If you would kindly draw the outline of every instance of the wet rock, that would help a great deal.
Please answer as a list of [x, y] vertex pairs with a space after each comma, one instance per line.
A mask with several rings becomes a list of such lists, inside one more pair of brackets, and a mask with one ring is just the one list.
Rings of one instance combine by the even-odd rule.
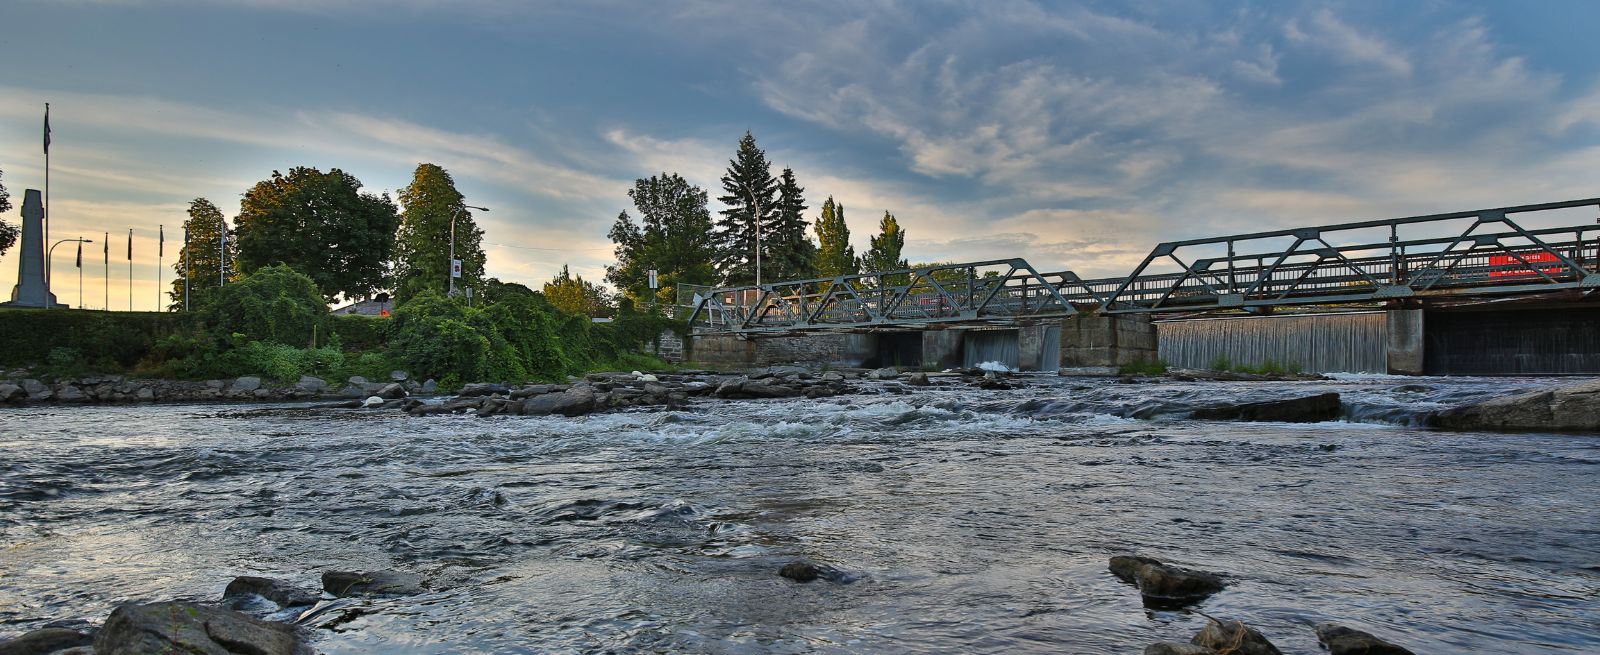
[[295, 389], [305, 393], [314, 394], [320, 393], [329, 387], [326, 381], [318, 377], [303, 375], [295, 385]]
[[1600, 379], [1574, 385], [1508, 396], [1444, 411], [1435, 418], [1437, 426], [1458, 430], [1511, 430], [1600, 431]]
[[513, 391], [510, 395], [511, 399], [520, 400], [528, 397], [546, 394], [552, 392], [551, 385], [539, 384], [541, 385], [528, 385]]
[[374, 395], [385, 400], [391, 400], [405, 398], [407, 394], [403, 386], [398, 383], [390, 383], [380, 388]]
[[1010, 384], [994, 376], [986, 376], [978, 382], [978, 388], [986, 390], [1008, 390], [1014, 388]]
[[28, 393], [20, 386], [8, 383], [6, 384], [0, 384], [0, 402], [13, 403], [18, 403], [27, 399]]
[[1319, 422], [1335, 420], [1342, 415], [1340, 394], [1331, 392], [1312, 396], [1282, 400], [1230, 405], [1198, 409], [1191, 416], [1196, 419], [1209, 420], [1265, 421], [1276, 422]]
[[282, 607], [308, 606], [316, 604], [319, 599], [319, 594], [298, 588], [287, 582], [270, 578], [251, 576], [239, 576], [228, 584], [223, 593], [224, 601], [247, 598], [253, 595], [262, 597]]
[[864, 377], [868, 379], [881, 380], [891, 380], [899, 378], [899, 371], [892, 367], [884, 367], [866, 373]]
[[592, 386], [583, 385], [573, 387], [561, 393], [554, 393], [531, 397], [521, 402], [520, 414], [538, 416], [555, 414], [572, 417], [588, 414], [600, 408], [599, 400]]
[[145, 655], [153, 653], [187, 653], [199, 655], [229, 655], [243, 653], [258, 655], [308, 655], [312, 652], [291, 626], [258, 620], [234, 611], [184, 603], [170, 602], [143, 605], [127, 604], [117, 608], [94, 639], [94, 652], [98, 655]]
[[486, 383], [472, 383], [464, 385], [457, 394], [460, 397], [472, 397], [496, 395], [496, 394], [509, 395], [512, 390], [507, 386], [502, 384]]
[[740, 391], [740, 396], [750, 398], [786, 398], [800, 396], [800, 391], [792, 387], [778, 384], [769, 384], [762, 381], [752, 381], [743, 385]]
[[825, 383], [837, 383], [842, 382], [846, 379], [843, 374], [836, 371], [827, 371], [820, 376], [820, 380]]
[[835, 567], [825, 564], [820, 564], [804, 559], [798, 559], [785, 564], [779, 571], [779, 576], [802, 583], [808, 583], [820, 579], [847, 584], [855, 580], [855, 576]]
[[1206, 626], [1190, 640], [1192, 644], [1209, 648], [1232, 655], [1283, 655], [1280, 651], [1259, 632], [1238, 621], [1220, 621], [1211, 618]]
[[912, 386], [930, 386], [931, 383], [926, 372], [916, 372], [908, 376], [906, 383]]
[[1139, 556], [1115, 556], [1110, 559], [1109, 570], [1120, 579], [1138, 587], [1145, 604], [1150, 607], [1158, 608], [1179, 607], [1199, 601], [1223, 589], [1225, 585], [1219, 576], [1206, 572], [1192, 570], [1165, 564], [1156, 559]]
[[325, 572], [322, 576], [323, 590], [338, 597], [385, 595], [410, 595], [425, 592], [420, 576], [405, 572], [385, 570], [361, 573], [334, 571]]
[[375, 408], [385, 403], [384, 399], [378, 396], [371, 396], [362, 401], [361, 406], [365, 408]]
[[1314, 626], [1319, 642], [1330, 651], [1330, 655], [1415, 655], [1412, 651], [1381, 639], [1366, 632], [1331, 623], [1322, 623]]
[[0, 641], [0, 655], [46, 655], [73, 648], [90, 646], [95, 642], [91, 632], [67, 628], [47, 627], [31, 631], [13, 639]]
[[1207, 647], [1184, 643], [1168, 642], [1159, 642], [1148, 646], [1143, 650], [1143, 655], [1217, 655], [1218, 651]]
[[438, 388], [438, 382], [430, 378], [422, 383], [421, 392], [425, 394], [433, 394], [437, 392]]

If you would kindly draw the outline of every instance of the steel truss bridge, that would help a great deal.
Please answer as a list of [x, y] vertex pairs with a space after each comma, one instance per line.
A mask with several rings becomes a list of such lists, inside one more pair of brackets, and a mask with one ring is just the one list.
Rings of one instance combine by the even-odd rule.
[[[1070, 271], [1041, 272], [1021, 258], [960, 263], [710, 290], [695, 297], [689, 320], [694, 333], [776, 334], [867, 329], [913, 329], [958, 323], [1021, 324], [1088, 313], [1109, 314], [1221, 311], [1267, 313], [1278, 307], [1383, 303], [1405, 305], [1433, 299], [1480, 299], [1600, 288], [1600, 220], [1562, 227], [1525, 230], [1516, 219], [1548, 219], [1558, 211], [1600, 205], [1600, 197], [1579, 200], [1281, 230], [1161, 243], [1125, 278], [1083, 279]], [[1150, 272], [1152, 268], [1173, 268], [1173, 272]]]

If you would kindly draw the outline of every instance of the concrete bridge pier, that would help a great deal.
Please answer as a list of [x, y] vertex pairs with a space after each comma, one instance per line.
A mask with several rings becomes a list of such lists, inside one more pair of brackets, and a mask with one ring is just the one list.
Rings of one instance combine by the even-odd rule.
[[1385, 319], [1387, 343], [1387, 370], [1388, 374], [1407, 375], [1422, 375], [1426, 373], [1425, 350], [1424, 313], [1422, 309], [1397, 309], [1385, 311]]
[[1060, 366], [1070, 368], [1114, 368], [1126, 365], [1157, 361], [1159, 357], [1157, 331], [1148, 314], [1118, 314], [1114, 315], [1077, 315], [1061, 321], [1060, 344]]

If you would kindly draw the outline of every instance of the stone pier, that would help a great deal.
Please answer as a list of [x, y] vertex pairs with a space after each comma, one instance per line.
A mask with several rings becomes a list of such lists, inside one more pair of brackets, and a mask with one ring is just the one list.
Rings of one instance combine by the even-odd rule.
[[1149, 315], [1133, 314], [1112, 315], [1079, 315], [1063, 320], [1060, 339], [1061, 366], [1069, 368], [1111, 368], [1144, 362], [1155, 362], [1159, 359], [1156, 329]]
[[1425, 334], [1424, 329], [1424, 311], [1419, 309], [1386, 311], [1387, 362], [1388, 374], [1421, 375], [1426, 371], [1424, 355]]

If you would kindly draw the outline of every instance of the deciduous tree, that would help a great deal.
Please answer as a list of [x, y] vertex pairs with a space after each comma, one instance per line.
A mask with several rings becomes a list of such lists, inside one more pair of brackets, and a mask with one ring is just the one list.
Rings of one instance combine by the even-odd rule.
[[905, 233], [892, 213], [886, 211], [880, 222], [879, 234], [871, 238], [869, 250], [863, 255], [861, 265], [864, 272], [879, 272], [909, 268], [907, 261], [901, 256], [905, 241]]
[[580, 276], [573, 276], [565, 264], [560, 273], [543, 286], [543, 294], [551, 305], [562, 312], [592, 317], [606, 317], [613, 313], [613, 307], [608, 294], [599, 286], [586, 281]]
[[275, 263], [284, 263], [312, 279], [326, 299], [363, 297], [387, 286], [389, 264], [392, 260], [400, 218], [394, 204], [386, 197], [360, 191], [362, 185], [356, 177], [337, 168], [325, 173], [311, 167], [295, 167], [287, 175], [274, 171], [271, 179], [260, 182], [245, 193], [236, 222], [239, 269], [244, 274]]
[[[19, 228], [0, 219], [0, 255], [4, 255], [18, 240], [20, 232]], [[11, 209], [11, 204], [9, 200], [9, 194], [5, 188], [3, 182], [0, 182], [0, 213], [5, 213]]]
[[818, 238], [816, 262], [817, 275], [827, 277], [834, 277], [858, 273], [860, 263], [850, 242], [850, 233], [844, 219], [844, 204], [835, 202], [830, 195], [822, 206], [821, 214], [814, 227]]
[[717, 279], [713, 263], [716, 256], [706, 192], [675, 174], [663, 173], [656, 176], [638, 179], [628, 194], [640, 216], [636, 224], [625, 210], [619, 215], [609, 234], [616, 247], [617, 264], [607, 267], [606, 279], [625, 296], [641, 304], [652, 296], [648, 281], [648, 270], [658, 270], [658, 291], [655, 298], [662, 305], [673, 304], [678, 285], [713, 285]]
[[237, 239], [230, 236], [226, 241], [226, 271], [222, 270], [224, 254], [221, 250], [224, 246], [223, 235], [226, 230], [231, 235], [222, 212], [206, 198], [196, 198], [190, 204], [184, 225], [188, 238], [186, 246], [180, 247], [177, 260], [174, 264], [175, 275], [169, 295], [171, 302], [169, 308], [175, 311], [185, 308], [185, 288], [190, 292], [189, 303], [193, 309], [202, 306], [211, 293], [222, 284], [221, 277], [235, 278], [236, 249]]

